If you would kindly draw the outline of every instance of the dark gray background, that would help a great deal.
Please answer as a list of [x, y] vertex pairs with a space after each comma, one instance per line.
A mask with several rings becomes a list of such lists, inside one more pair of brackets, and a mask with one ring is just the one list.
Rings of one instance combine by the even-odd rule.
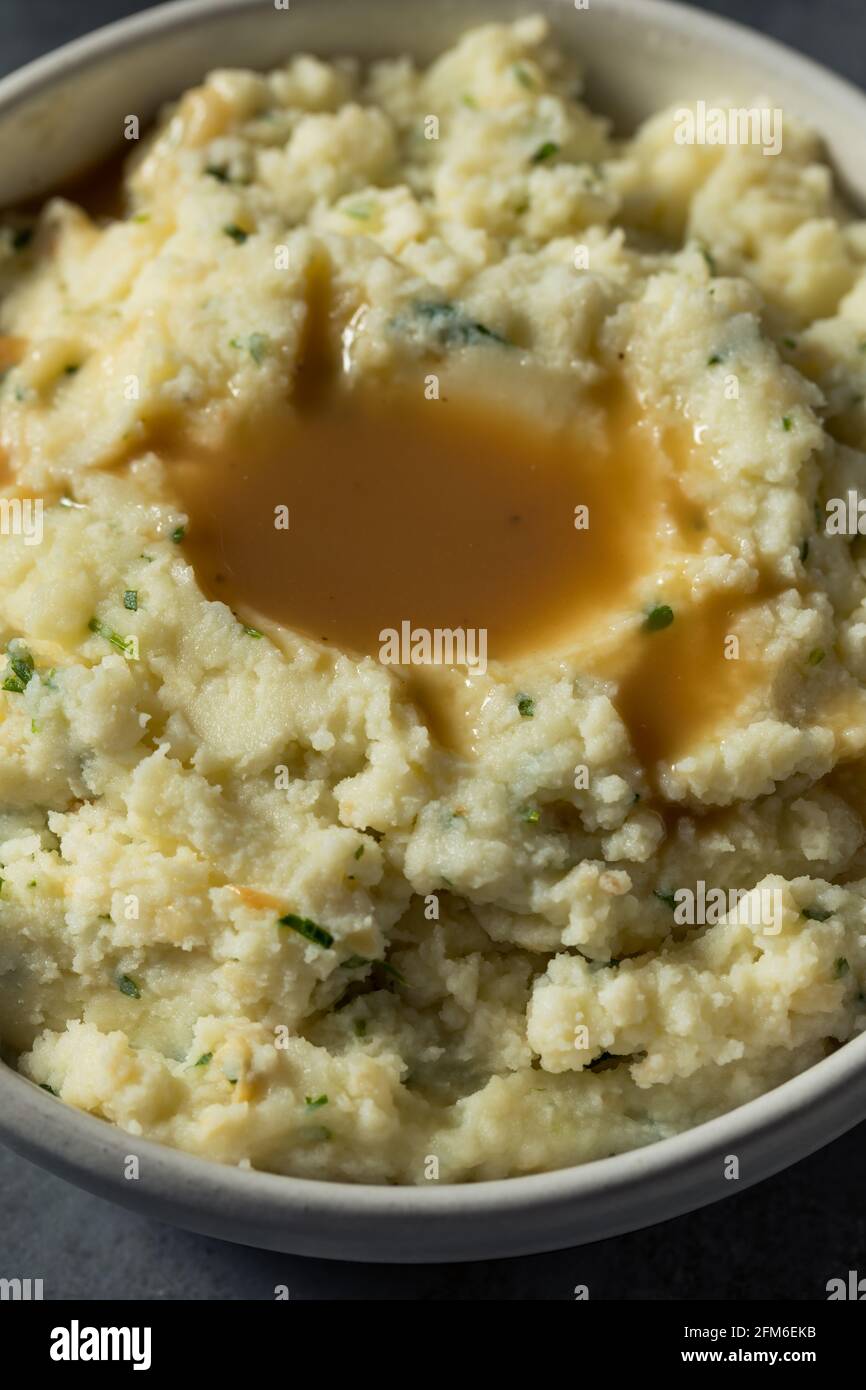
[[[466, 1265], [408, 1267], [340, 1264], [261, 1252], [183, 1233], [132, 1215], [77, 1190], [0, 1148], [0, 1277], [44, 1278], [47, 1298], [98, 1299], [270, 1299], [276, 1284], [288, 1284], [293, 1299], [467, 1300], [572, 1299], [575, 1284], [587, 1284], [594, 1299], [824, 1299], [826, 1281], [855, 1268], [866, 1274], [866, 1216], [861, 1177], [866, 1161], [866, 1124], [780, 1176], [711, 1208], [628, 1236], [552, 1255]], [[866, 86], [866, 10], [859, 0], [703, 0], [703, 7], [752, 24]], [[136, 0], [0, 0], [0, 74], [108, 21], [148, 7]]]

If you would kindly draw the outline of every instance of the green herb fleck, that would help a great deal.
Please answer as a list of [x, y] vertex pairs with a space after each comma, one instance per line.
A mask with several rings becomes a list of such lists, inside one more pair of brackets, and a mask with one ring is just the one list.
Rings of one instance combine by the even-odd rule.
[[676, 899], [674, 893], [669, 893], [658, 890], [653, 890], [653, 895], [673, 911], [676, 906]]
[[815, 648], [809, 653], [808, 660], [808, 664], [811, 666], [818, 666], [825, 658], [825, 651], [821, 648]]
[[540, 812], [538, 808], [528, 806], [520, 807], [519, 815], [522, 821], [532, 824], [537, 823], [540, 819]]
[[239, 349], [248, 351], [257, 365], [260, 365], [269, 352], [270, 340], [267, 335], [256, 331], [244, 341], [237, 338], [230, 340], [230, 346]]
[[126, 610], [131, 611], [137, 611], [138, 607], [138, 591], [132, 590], [125, 590], [123, 597], [123, 605]]
[[521, 64], [514, 64], [511, 70], [514, 77], [522, 86], [528, 90], [534, 90], [535, 85], [531, 75], [525, 67]]
[[194, 1065], [196, 1067], [203, 1067], [210, 1063], [213, 1057], [213, 1051], [201, 1055]]
[[415, 314], [429, 323], [432, 335], [440, 346], [473, 345], [483, 342], [494, 342], [504, 346], [510, 346], [507, 339], [485, 325], [470, 318], [452, 303], [435, 301], [418, 301], [413, 306]]
[[249, 237], [249, 233], [234, 223], [229, 223], [222, 228], [224, 234], [240, 245], [244, 244]]
[[207, 165], [204, 171], [206, 175], [211, 177], [221, 183], [225, 184], [231, 181], [228, 171], [225, 167], [214, 165]]
[[3, 689], [12, 693], [22, 693], [33, 676], [34, 672], [34, 661], [28, 650], [23, 645], [17, 644], [8, 648], [7, 655], [9, 664], [6, 676], [3, 682]]
[[360, 860], [365, 852], [365, 847], [363, 843], [358, 845], [354, 852], [353, 857], [356, 860]]
[[822, 923], [826, 921], [833, 915], [831, 911], [824, 910], [814, 907], [810, 907], [802, 910], [802, 916], [808, 920]]
[[92, 617], [88, 624], [89, 630], [103, 638], [124, 655], [128, 655], [132, 649], [132, 643], [126, 638], [96, 617]]
[[517, 705], [519, 713], [522, 718], [530, 718], [534, 717], [535, 707], [535, 703], [533, 698], [525, 694], [519, 694], [517, 697]]
[[715, 276], [717, 272], [717, 267], [715, 259], [711, 252], [706, 246], [699, 244], [698, 249], [704, 260], [709, 270], [711, 275]]
[[796, 339], [790, 336], [784, 336], [781, 341], [785, 347], [792, 350], [797, 348], [797, 344]]
[[186, 529], [184, 526], [179, 526], [171, 533], [170, 540], [176, 544], [179, 544], [185, 539]]
[[259, 630], [249, 626], [244, 626], [243, 630], [246, 635], [254, 639], [259, 639], [263, 638], [263, 633]]
[[341, 968], [353, 970], [362, 968], [366, 966], [372, 966], [402, 984], [406, 983], [405, 978], [399, 970], [387, 961], [370, 958], [361, 955], [355, 954], [340, 962]]
[[59, 1092], [46, 1083], [39, 1083], [39, 1088], [42, 1089], [54, 1097], [59, 1097]]
[[331, 948], [334, 943], [334, 937], [328, 930], [320, 926], [309, 919], [300, 917], [294, 914], [288, 914], [279, 920], [278, 925], [290, 928], [309, 941], [325, 949]]
[[787, 415], [782, 417], [782, 426], [785, 432], [790, 432], [793, 427], [793, 422], [790, 416]]
[[325, 1093], [315, 1097], [305, 1096], [305, 1108], [307, 1112], [312, 1112], [328, 1104], [328, 1097]]
[[341, 210], [345, 216], [357, 220], [368, 220], [372, 217], [374, 209], [372, 204], [362, 202], [343, 207]]
[[721, 363], [723, 359], [721, 354], [713, 353], [707, 360], [707, 365], [712, 366]]
[[129, 976], [124, 974], [118, 979], [118, 987], [121, 993], [130, 998], [141, 999], [141, 991], [139, 986], [134, 979]]
[[645, 618], [643, 625], [644, 630], [650, 632], [660, 631], [670, 626], [674, 620], [674, 613], [669, 605], [658, 605], [650, 609]]
[[544, 162], [556, 156], [560, 151], [560, 146], [552, 140], [548, 140], [541, 144], [530, 157], [530, 164], [536, 165]]

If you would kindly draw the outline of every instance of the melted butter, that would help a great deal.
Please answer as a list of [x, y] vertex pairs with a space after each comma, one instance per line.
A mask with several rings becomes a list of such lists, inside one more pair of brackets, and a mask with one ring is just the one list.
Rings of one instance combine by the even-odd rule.
[[245, 906], [255, 909], [272, 909], [279, 912], [283, 911], [284, 905], [278, 898], [266, 892], [248, 887], [230, 884], [226, 886], [237, 896]]

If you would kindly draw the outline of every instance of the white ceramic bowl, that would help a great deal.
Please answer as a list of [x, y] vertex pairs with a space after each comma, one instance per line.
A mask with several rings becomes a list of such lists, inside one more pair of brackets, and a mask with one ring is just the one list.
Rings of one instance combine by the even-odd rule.
[[[559, 1172], [472, 1185], [399, 1188], [326, 1184], [228, 1168], [132, 1138], [105, 1123], [70, 1109], [0, 1064], [0, 1135], [22, 1155], [103, 1196], [190, 1229], [248, 1244], [330, 1258], [407, 1262], [482, 1258], [562, 1248], [640, 1227], [698, 1207], [758, 1181], [815, 1150], [866, 1117], [866, 1035], [767, 1095], [682, 1135], [638, 1151]], [[74, 43], [0, 82], [0, 205], [47, 190], [118, 145], [124, 116], [134, 112], [142, 121], [214, 66], [272, 67], [296, 50], [370, 57], [408, 52], [422, 60], [434, 56], [472, 23], [536, 11], [548, 14], [560, 44], [580, 54], [588, 70], [588, 98], [625, 128], [672, 100], [723, 95], [744, 103], [763, 93], [822, 132], [842, 185], [854, 200], [866, 204], [866, 96], [803, 58], [732, 23], [657, 0], [593, 0], [589, 10], [576, 10], [572, 0], [349, 0], [307, 0], [277, 11], [272, 0], [186, 0], [157, 8]], [[124, 1158], [132, 1148], [141, 1161], [138, 1180], [124, 1178]], [[726, 1180], [723, 1160], [732, 1153], [739, 1158], [739, 1181]]]

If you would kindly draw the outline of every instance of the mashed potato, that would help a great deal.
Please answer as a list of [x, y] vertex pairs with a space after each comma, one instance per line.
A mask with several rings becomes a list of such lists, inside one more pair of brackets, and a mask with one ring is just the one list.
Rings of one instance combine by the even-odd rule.
[[[866, 589], [862, 538], [829, 529], [827, 504], [857, 489], [866, 465], [866, 229], [840, 207], [815, 138], [787, 118], [778, 157], [753, 146], [678, 144], [672, 107], [622, 143], [580, 101], [576, 72], [549, 46], [541, 20], [476, 29], [425, 72], [403, 59], [371, 67], [299, 57], [269, 75], [220, 70], [168, 111], [126, 167], [124, 213], [99, 219], [63, 197], [0, 228], [0, 442], [12, 473], [4, 497], [45, 498], [42, 541], [9, 524], [0, 543], [0, 620], [7, 654], [0, 705], [0, 1034], [25, 1076], [125, 1130], [225, 1162], [310, 1177], [377, 1183], [480, 1180], [576, 1164], [664, 1138], [759, 1095], [811, 1065], [866, 1024], [866, 780]], [[326, 279], [346, 377], [355, 388], [437, 363], [453, 386], [495, 360], [507, 380], [522, 373], [549, 406], [589, 415], [608, 383], [621, 383], [677, 463], [678, 499], [696, 520], [687, 545], [660, 531], [627, 596], [570, 644], [490, 666], [472, 692], [473, 746], [451, 747], [393, 668], [217, 601], [188, 559], [196, 521], [179, 505], [165, 439], [202, 449], [293, 401], [310, 317], [311, 268]], [[688, 915], [702, 885], [725, 896], [721, 909]], [[732, 637], [735, 678], [713, 661]]]

